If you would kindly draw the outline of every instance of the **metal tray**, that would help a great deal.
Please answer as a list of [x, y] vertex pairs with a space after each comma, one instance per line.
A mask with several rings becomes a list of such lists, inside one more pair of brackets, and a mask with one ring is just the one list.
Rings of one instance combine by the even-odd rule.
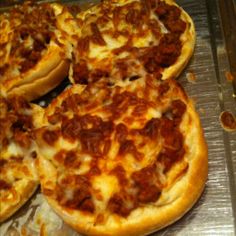
[[[219, 121], [219, 116], [222, 111], [228, 110], [236, 114], [236, 73], [235, 67], [236, 63], [235, 58], [236, 47], [233, 47], [236, 43], [234, 24], [236, 20], [235, 15], [235, 6], [233, 0], [178, 0], [178, 4], [184, 8], [194, 20], [197, 34], [196, 48], [193, 56], [189, 64], [178, 80], [186, 90], [189, 96], [196, 102], [196, 106], [201, 118], [209, 150], [209, 175], [205, 190], [197, 204], [182, 218], [172, 225], [162, 230], [151, 235], [172, 235], [236, 235], [236, 132], [229, 133], [224, 131], [221, 127]], [[50, 209], [39, 190], [26, 205], [9, 220], [0, 226], [0, 236], [25, 235], [49, 235], [68, 236], [79, 235], [63, 223], [61, 219]], [[42, 104], [47, 102], [46, 100], [53, 97], [67, 85], [68, 81], [65, 81], [61, 86], [39, 101]], [[187, 81], [186, 76], [189, 72], [194, 73], [196, 77], [196, 83], [191, 83]], [[15, 1], [0, 1], [0, 7], [3, 11]], [[229, 82], [224, 74], [231, 71], [235, 78], [234, 82]], [[68, 4], [76, 3], [88, 5], [88, 1], [61, 1]]]

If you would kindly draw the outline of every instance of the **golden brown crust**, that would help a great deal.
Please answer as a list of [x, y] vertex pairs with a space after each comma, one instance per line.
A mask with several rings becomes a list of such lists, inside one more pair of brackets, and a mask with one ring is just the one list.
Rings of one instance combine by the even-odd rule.
[[[173, 88], [172, 93], [163, 98], [163, 101], [167, 101], [171, 95], [175, 99], [181, 99], [187, 105], [187, 109], [180, 126], [180, 130], [184, 137], [185, 154], [183, 160], [175, 164], [166, 174], [167, 182], [162, 191], [160, 198], [155, 202], [142, 205], [135, 209], [126, 217], [122, 217], [116, 214], [109, 213], [104, 223], [96, 223], [96, 214], [85, 213], [81, 211], [61, 206], [53, 196], [52, 192], [54, 192], [57, 175], [57, 168], [51, 159], [46, 158], [40, 155], [38, 167], [42, 189], [49, 203], [52, 207], [63, 219], [67, 223], [77, 230], [77, 231], [86, 235], [142, 235], [150, 233], [173, 223], [183, 216], [194, 204], [200, 196], [204, 188], [207, 177], [208, 170], [207, 157], [207, 146], [203, 134], [199, 118], [191, 101], [187, 98], [183, 89], [179, 87], [175, 81], [171, 80], [168, 82]], [[74, 93], [78, 93], [74, 86], [66, 91], [54, 101], [45, 114], [51, 115], [56, 108], [65, 98]], [[41, 143], [42, 147], [46, 144]], [[93, 111], [93, 115], [97, 114]], [[129, 87], [124, 88], [129, 90]], [[142, 82], [138, 85], [141, 86]]]
[[[69, 62], [68, 60], [64, 60], [58, 59], [58, 64], [53, 67], [52, 70], [45, 70], [45, 68], [44, 67], [44, 72], [42, 76], [38, 77], [37, 76], [38, 72], [42, 73], [43, 70], [41, 69], [34, 71], [34, 73], [31, 70], [31, 75], [28, 77], [34, 77], [32, 75], [33, 73], [35, 76], [35, 79], [31, 79], [29, 82], [20, 84], [21, 85], [17, 85], [12, 88], [7, 92], [9, 96], [16, 94], [25, 98], [26, 100], [31, 101], [35, 99], [39, 98], [53, 89], [61, 83], [67, 75], [68, 74], [69, 66]], [[42, 61], [48, 65], [49, 60], [51, 64], [53, 58], [48, 57], [47, 60]]]
[[22, 189], [19, 189], [18, 193], [17, 191], [17, 197], [19, 200], [19, 201], [12, 204], [7, 204], [3, 201], [1, 201], [0, 220], [0, 222], [2, 222], [6, 220], [10, 217], [22, 207], [30, 198], [34, 193], [36, 190], [38, 186], [38, 182], [36, 181], [24, 180], [25, 183]]

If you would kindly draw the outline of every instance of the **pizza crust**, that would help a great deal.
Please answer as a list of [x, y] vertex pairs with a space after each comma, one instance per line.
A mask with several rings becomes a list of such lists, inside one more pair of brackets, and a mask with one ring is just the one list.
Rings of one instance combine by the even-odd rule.
[[[39, 98], [49, 92], [60, 84], [66, 77], [68, 73], [69, 67], [69, 60], [61, 60], [61, 57], [57, 58], [57, 53], [50, 53], [47, 58], [44, 58], [41, 63], [38, 64], [34, 71], [32, 70], [27, 73], [29, 75], [24, 77], [25, 78], [24, 83], [21, 79], [22, 84], [15, 84], [11, 89], [6, 92], [9, 96], [18, 95], [24, 97], [26, 100], [31, 101], [35, 99]], [[48, 67], [50, 64], [52, 68]], [[44, 68], [44, 70], [41, 69]]]
[[38, 181], [27, 180], [23, 180], [21, 184], [18, 185], [22, 187], [16, 188], [19, 190], [17, 191], [16, 192], [16, 197], [18, 201], [15, 201], [9, 204], [4, 203], [4, 201], [1, 201], [0, 218], [0, 222], [2, 222], [9, 218], [10, 217], [22, 207], [31, 197], [35, 192], [38, 187]]

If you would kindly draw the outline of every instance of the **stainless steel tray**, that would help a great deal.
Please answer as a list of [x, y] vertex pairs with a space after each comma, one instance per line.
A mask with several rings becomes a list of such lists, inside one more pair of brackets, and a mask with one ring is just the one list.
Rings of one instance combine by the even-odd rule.
[[[234, 83], [227, 80], [225, 73], [230, 71], [235, 76], [235, 68], [236, 62], [234, 57], [231, 52], [236, 48], [232, 48], [236, 41], [234, 33], [236, 33], [236, 28], [233, 30], [234, 25], [229, 26], [229, 22], [234, 22], [235, 10], [234, 4], [232, 0], [179, 0], [178, 2], [191, 16], [194, 20], [197, 34], [197, 38], [195, 52], [189, 64], [180, 77], [179, 80], [190, 96], [196, 103], [197, 109], [200, 115], [209, 149], [209, 175], [205, 190], [197, 204], [181, 219], [174, 224], [152, 235], [236, 235], [236, 132], [229, 133], [224, 131], [221, 127], [219, 121], [219, 116], [222, 111], [227, 110], [233, 112], [236, 116], [236, 91], [234, 91]], [[46, 230], [49, 235], [61, 235], [65, 236], [78, 235], [61, 221], [59, 217], [51, 210], [43, 198], [39, 191], [33, 197], [29, 203], [18, 212], [9, 220], [0, 226], [0, 235], [43, 235]], [[189, 72], [194, 73], [196, 77], [196, 83], [191, 83], [187, 81], [186, 76]], [[67, 84], [65, 81], [62, 86], [45, 97], [44, 99], [51, 98]], [[80, 3], [82, 4], [94, 1], [61, 1], [67, 3]], [[6, 9], [8, 1], [0, 1], [0, 7]]]

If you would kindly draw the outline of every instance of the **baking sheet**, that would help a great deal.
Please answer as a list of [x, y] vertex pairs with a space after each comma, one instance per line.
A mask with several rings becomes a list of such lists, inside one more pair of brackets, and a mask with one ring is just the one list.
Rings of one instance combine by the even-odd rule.
[[[179, 0], [178, 2], [190, 15], [194, 19], [197, 34], [197, 38], [195, 52], [189, 64], [180, 77], [179, 80], [191, 98], [195, 101], [202, 123], [209, 150], [209, 175], [205, 190], [197, 204], [181, 219], [174, 224], [158, 232], [152, 234], [152, 236], [177, 235], [236, 235], [236, 160], [236, 132], [232, 133], [225, 132], [221, 127], [219, 121], [219, 116], [222, 111], [227, 110], [233, 112], [236, 116], [236, 102], [234, 93], [232, 83], [228, 82], [225, 76], [225, 72], [230, 71], [228, 56], [226, 51], [224, 38], [221, 27], [222, 23], [219, 13], [219, 1], [211, 0]], [[0, 235], [38, 235], [43, 232], [47, 231], [48, 235], [56, 235], [71, 236], [79, 235], [67, 226], [63, 224], [62, 220], [50, 209], [39, 190], [27, 205], [18, 212], [9, 220], [0, 226]], [[54, 96], [66, 86], [66, 81], [57, 90], [52, 92], [41, 100], [41, 104], [45, 104], [45, 99]], [[196, 83], [189, 83], [186, 78], [186, 73], [193, 72], [196, 77]], [[61, 1], [66, 3], [77, 2], [87, 5], [88, 1]], [[0, 7], [6, 6], [1, 0]]]

